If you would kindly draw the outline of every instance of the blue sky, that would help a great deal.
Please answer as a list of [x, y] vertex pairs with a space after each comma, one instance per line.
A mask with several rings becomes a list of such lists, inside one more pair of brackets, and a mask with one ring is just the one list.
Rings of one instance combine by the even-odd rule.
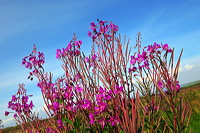
[[90, 50], [91, 40], [87, 35], [90, 22], [96, 21], [96, 19], [112, 21], [119, 26], [119, 33], [123, 35], [125, 34], [132, 40], [131, 44], [135, 46], [135, 38], [137, 33], [141, 31], [142, 37], [142, 45], [144, 46], [155, 43], [167, 43], [172, 47], [174, 47], [177, 55], [179, 54], [182, 48], [184, 49], [179, 78], [181, 84], [183, 84], [200, 79], [200, 13], [200, 2], [197, 0], [145, 0], [106, 0], [102, 1], [96, 0], [63, 0], [53, 1], [49, 0], [43, 1], [27, 1], [23, 0], [15, 1], [0, 0], [0, 55], [1, 59], [0, 64], [0, 117], [4, 122], [4, 126], [9, 126], [15, 123], [11, 117], [4, 117], [4, 111], [7, 110], [7, 102], [11, 99], [11, 95], [15, 94], [19, 83], [25, 83], [29, 94], [33, 94], [33, 102], [37, 104], [35, 111], [41, 111], [41, 107], [43, 105], [39, 88], [36, 87], [36, 81], [30, 82], [32, 81], [27, 80], [28, 72], [21, 64], [21, 59], [30, 53], [34, 44], [36, 44], [39, 51], [44, 52], [46, 57], [46, 62], [45, 66], [47, 71], [53, 72], [55, 76], [62, 75], [61, 62], [55, 59], [55, 55], [56, 49], [65, 47], [72, 37], [74, 32], [78, 35], [78, 39], [83, 40], [82, 50], [86, 52]]

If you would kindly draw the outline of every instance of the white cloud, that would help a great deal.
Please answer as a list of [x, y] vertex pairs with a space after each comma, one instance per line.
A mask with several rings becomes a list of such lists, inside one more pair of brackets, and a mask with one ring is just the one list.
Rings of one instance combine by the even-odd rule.
[[9, 88], [14, 89], [11, 87], [15, 86], [15, 88], [18, 88], [18, 84], [20, 83], [24, 83], [26, 82], [23, 82], [27, 80], [24, 80], [28, 78], [23, 75], [20, 75], [20, 73], [16, 74], [15, 76], [19, 78], [12, 78], [14, 74], [12, 73], [10, 73], [10, 77], [5, 75], [2, 75], [0, 78], [1, 85], [0, 86], [0, 91], [2, 88], [2, 90], [6, 88]]
[[9, 122], [14, 120], [14, 118], [8, 118], [10, 119], [3, 120], [3, 124], [9, 123]]
[[190, 70], [190, 69], [194, 68], [195, 65], [192, 65], [188, 64], [183, 67], [180, 67], [179, 70], [179, 72], [184, 71]]
[[186, 84], [190, 82], [191, 82], [195, 81], [200, 80], [200, 75], [199, 77], [200, 73], [200, 65], [185, 65], [179, 72], [178, 80], [179, 80], [181, 85]]
[[11, 118], [10, 118], [3, 120], [1, 121], [3, 121], [2, 125], [4, 125], [4, 127], [8, 127], [13, 126], [17, 123], [16, 122], [12, 116]]
[[187, 70], [189, 70], [193, 68], [194, 66], [195, 65], [191, 65], [187, 64], [184, 68]]
[[39, 118], [45, 119], [43, 118], [48, 118], [48, 116], [44, 109], [44, 107], [47, 111], [48, 110], [45, 104], [44, 105], [34, 111], [34, 113], [38, 114]]

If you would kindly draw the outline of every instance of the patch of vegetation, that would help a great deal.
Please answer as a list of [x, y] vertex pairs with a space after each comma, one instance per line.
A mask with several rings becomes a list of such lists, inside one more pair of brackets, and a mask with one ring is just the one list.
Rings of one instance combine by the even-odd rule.
[[18, 126], [9, 127], [2, 129], [2, 133], [18, 133], [22, 130], [21, 129], [20, 125], [16, 125]]
[[200, 113], [196, 113], [195, 115], [193, 112], [189, 126], [191, 128], [193, 132], [194, 133], [200, 133]]
[[[193, 82], [193, 84], [191, 83], [187, 86], [182, 87], [179, 95], [189, 102], [192, 108], [192, 113], [191, 120], [189, 126], [192, 130], [193, 133], [199, 133], [200, 131], [200, 101], [199, 103], [200, 95], [200, 81], [198, 82]], [[13, 127], [9, 127], [2, 130], [3, 133], [16, 133], [20, 131], [21, 129], [21, 127], [19, 126], [15, 126]], [[41, 120], [44, 121], [48, 119], [43, 119], [45, 120]]]
[[[199, 133], [200, 131], [200, 101], [199, 103], [200, 95], [200, 81], [196, 81], [196, 82], [189, 83], [188, 85], [181, 88], [179, 96], [183, 97], [184, 99], [188, 101], [192, 108], [192, 113], [191, 120], [189, 126], [192, 130], [193, 133]], [[2, 133], [15, 133], [20, 132], [21, 128], [20, 126], [12, 126], [14, 127], [9, 127], [2, 129]], [[47, 121], [47, 119], [43, 119], [45, 120], [41, 120], [43, 121]]]
[[187, 88], [193, 87], [197, 85], [200, 85], [200, 80], [196, 80], [198, 81], [191, 82], [184, 85], [183, 85], [182, 89]]
[[189, 102], [190, 106], [191, 104], [192, 112], [191, 120], [189, 126], [192, 129], [193, 133], [199, 133], [200, 131], [200, 101], [199, 103], [200, 95], [200, 80], [194, 82], [192, 82], [188, 84], [183, 87], [182, 87], [180, 95], [182, 97]]

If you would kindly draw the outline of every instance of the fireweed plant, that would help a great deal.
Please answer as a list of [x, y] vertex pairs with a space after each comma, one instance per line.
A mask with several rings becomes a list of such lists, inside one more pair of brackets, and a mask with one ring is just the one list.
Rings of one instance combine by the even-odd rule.
[[24, 87], [24, 84], [19, 84], [18, 92], [14, 95], [12, 95], [12, 98], [10, 102], [9, 100], [8, 107], [9, 108], [16, 112], [10, 112], [6, 111], [5, 114], [5, 116], [7, 116], [11, 113], [14, 113], [13, 117], [17, 122], [17, 124], [21, 124], [22, 130], [24, 131], [31, 130], [35, 130], [36, 127], [36, 130], [39, 126], [37, 122], [38, 118], [33, 112], [32, 114], [32, 110], [34, 106], [32, 101], [33, 100], [29, 101], [29, 97], [33, 96], [31, 95], [27, 95], [26, 92], [27, 91]]
[[[44, 109], [50, 118], [46, 124], [42, 124], [42, 130], [46, 132], [112, 132], [131, 133], [146, 132], [150, 133], [159, 132], [171, 132], [176, 133], [185, 132], [189, 132], [188, 126], [190, 118], [191, 112], [190, 106], [182, 98], [177, 96], [180, 86], [177, 79], [180, 62], [181, 53], [176, 65], [174, 65], [174, 50], [169, 47], [168, 44], [160, 44], [156, 43], [143, 48], [140, 40], [142, 36], [138, 32], [135, 48], [137, 52], [133, 53], [129, 45], [131, 40], [126, 40], [126, 37], [122, 38], [121, 36], [116, 34], [118, 30], [118, 26], [110, 22], [98, 20], [96, 25], [93, 21], [90, 25], [90, 30], [87, 35], [92, 38], [92, 43], [91, 52], [87, 57], [81, 50], [82, 41], [77, 39], [76, 34], [66, 47], [67, 48], [57, 49], [55, 57], [63, 62], [64, 75], [52, 82], [53, 74], [45, 71], [43, 65], [45, 61], [44, 53], [38, 52], [35, 45], [31, 54], [23, 59], [22, 64], [31, 71], [28, 78], [32, 80], [35, 76], [38, 80], [38, 86], [41, 90], [44, 101], [47, 108]], [[18, 113], [21, 105], [11, 109]], [[22, 108], [30, 109], [30, 104]], [[12, 99], [9, 103], [10, 108], [10, 104], [16, 101]], [[24, 113], [24, 115], [29, 117], [29, 113]]]

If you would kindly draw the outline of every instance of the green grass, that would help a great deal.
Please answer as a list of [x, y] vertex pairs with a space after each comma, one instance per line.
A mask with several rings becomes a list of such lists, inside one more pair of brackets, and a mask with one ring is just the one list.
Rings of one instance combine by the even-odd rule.
[[17, 132], [21, 131], [21, 127], [18, 125], [19, 126], [8, 127], [3, 129], [2, 132], [3, 133], [19, 133]]
[[199, 103], [200, 97], [200, 80], [194, 82], [192, 82], [185, 85], [181, 89], [181, 91], [180, 95], [186, 100], [190, 103], [192, 109], [192, 113], [191, 120], [189, 124], [189, 127], [192, 129], [193, 133], [200, 133], [200, 101]]
[[185, 88], [194, 87], [192, 86], [200, 85], [200, 80], [196, 80], [198, 81], [189, 82], [191, 83], [184, 84], [182, 88], [184, 89]]
[[198, 114], [193, 114], [191, 118], [191, 120], [189, 126], [192, 130], [193, 132], [194, 133], [200, 133], [200, 113], [196, 113]]

